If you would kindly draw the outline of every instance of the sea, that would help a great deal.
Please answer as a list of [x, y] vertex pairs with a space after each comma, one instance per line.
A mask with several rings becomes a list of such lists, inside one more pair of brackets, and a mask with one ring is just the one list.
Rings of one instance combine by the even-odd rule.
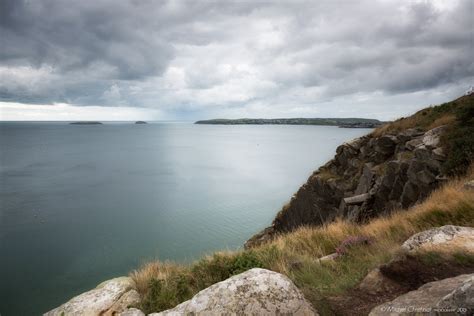
[[0, 122], [0, 315], [39, 315], [65, 302], [72, 297], [93, 288], [102, 281], [124, 275], [151, 260], [169, 260], [188, 264], [213, 251], [240, 249], [248, 238], [270, 224], [274, 216], [316, 169], [334, 156], [336, 148], [342, 143], [370, 132], [366, 129], [352, 129], [329, 126], [266, 125], [196, 125], [189, 122], [151, 122], [139, 125], [132, 122], [105, 122], [101, 125], [72, 125], [67, 122]]

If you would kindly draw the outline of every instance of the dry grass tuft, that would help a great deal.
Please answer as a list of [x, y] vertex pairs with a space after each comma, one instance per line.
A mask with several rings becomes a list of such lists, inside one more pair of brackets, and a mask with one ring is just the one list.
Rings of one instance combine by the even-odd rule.
[[453, 114], [446, 114], [433, 121], [429, 126], [428, 124], [427, 130], [428, 130], [444, 125], [449, 125], [453, 124], [456, 120], [456, 116]]
[[134, 280], [138, 292], [143, 295], [147, 294], [149, 287], [150, 280], [156, 279], [166, 281], [171, 278], [172, 275], [174, 275], [185, 272], [184, 267], [171, 262], [166, 262], [155, 261], [144, 264], [140, 269], [132, 271], [129, 276]]
[[408, 117], [401, 118], [393, 122], [385, 124], [374, 130], [371, 134], [375, 137], [379, 137], [385, 134], [393, 134], [411, 128], [418, 128], [425, 131], [442, 125], [452, 125], [456, 120], [456, 111], [461, 108], [469, 106], [472, 101], [472, 97], [465, 97], [465, 96], [453, 101], [436, 106], [432, 106], [419, 111]]

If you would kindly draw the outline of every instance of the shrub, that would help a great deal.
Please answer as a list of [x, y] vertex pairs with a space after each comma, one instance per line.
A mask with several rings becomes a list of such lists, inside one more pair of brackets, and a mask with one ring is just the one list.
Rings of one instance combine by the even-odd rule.
[[232, 265], [232, 267], [231, 271], [232, 275], [238, 274], [253, 268], [262, 268], [263, 266], [262, 262], [258, 259], [254, 251], [248, 251], [247, 252], [243, 252], [236, 256]]
[[466, 173], [469, 166], [473, 161], [474, 153], [474, 100], [472, 97], [467, 103], [456, 111], [456, 123], [448, 130], [443, 139], [447, 154], [448, 152], [447, 159], [443, 165], [444, 172], [449, 175], [462, 175]]
[[149, 282], [148, 290], [147, 294], [142, 301], [142, 307], [146, 312], [169, 309], [186, 300], [192, 296], [192, 292], [190, 288], [191, 281], [188, 276], [181, 274], [176, 274], [165, 280], [161, 279], [151, 279]]

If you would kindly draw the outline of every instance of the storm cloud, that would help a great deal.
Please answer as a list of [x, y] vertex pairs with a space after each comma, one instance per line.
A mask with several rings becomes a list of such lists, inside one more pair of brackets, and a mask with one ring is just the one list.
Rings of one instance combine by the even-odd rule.
[[459, 95], [473, 83], [474, 75], [474, 5], [472, 0], [446, 1], [397, 1], [393, 0], [329, 1], [116, 1], [110, 0], [76, 1], [45, 0], [41, 1], [0, 0], [0, 101], [27, 104], [45, 104], [64, 103], [76, 106], [138, 107], [157, 110], [165, 118], [204, 118], [214, 116], [240, 117], [325, 116], [367, 116], [387, 119], [413, 111], [417, 107], [448, 100]]

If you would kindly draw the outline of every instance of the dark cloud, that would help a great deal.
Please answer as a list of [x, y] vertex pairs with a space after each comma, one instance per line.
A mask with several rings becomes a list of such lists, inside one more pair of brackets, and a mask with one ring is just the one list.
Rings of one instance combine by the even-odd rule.
[[331, 100], [363, 95], [367, 98], [374, 94], [390, 96], [438, 90], [457, 93], [474, 79], [473, 22], [473, 2], [469, 0], [449, 1], [397, 0], [327, 1], [227, 1], [120, 1], [106, 0], [84, 1], [64, 1], [56, 0], [30, 1], [0, 0], [0, 100], [28, 103], [44, 103], [63, 102], [81, 105], [122, 105], [157, 108], [174, 113], [215, 113], [216, 109], [249, 114], [274, 110], [278, 113], [318, 113]]

